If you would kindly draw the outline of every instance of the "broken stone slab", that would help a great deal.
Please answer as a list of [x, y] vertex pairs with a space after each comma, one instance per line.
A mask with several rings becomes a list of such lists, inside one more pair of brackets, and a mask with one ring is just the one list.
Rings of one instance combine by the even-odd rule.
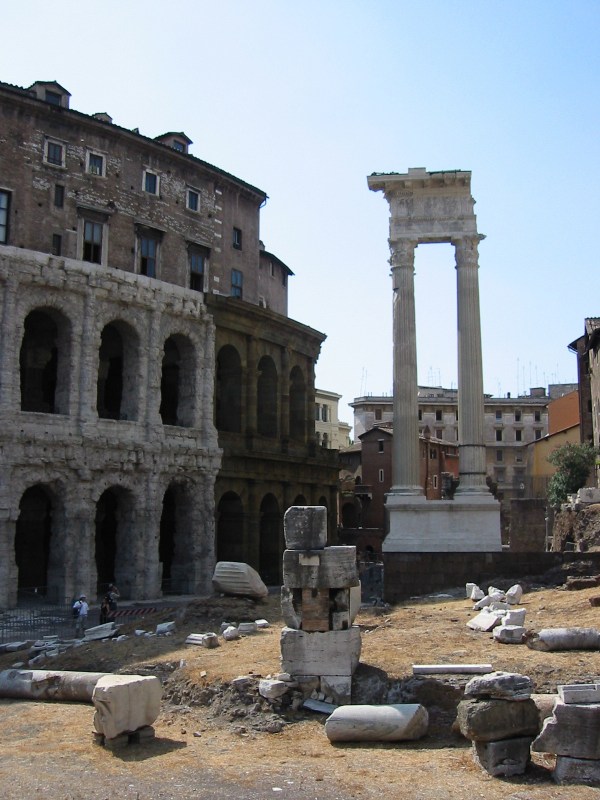
[[292, 506], [284, 513], [284, 533], [286, 548], [293, 550], [311, 550], [324, 548], [327, 543], [327, 508], [323, 506]]
[[492, 597], [497, 599], [504, 598], [505, 594], [502, 590], [493, 586], [489, 586], [488, 589], [487, 594]]
[[485, 595], [485, 594], [476, 584], [475, 586], [472, 590], [470, 597], [470, 599], [474, 601], [478, 601], [482, 599]]
[[413, 665], [413, 675], [440, 674], [448, 674], [452, 673], [461, 674], [482, 674], [494, 671], [492, 664], [442, 664], [420, 665]]
[[473, 742], [473, 753], [475, 762], [490, 775], [507, 777], [524, 773], [530, 761], [530, 748], [533, 737], [515, 737], [513, 738], [487, 742], [477, 741]]
[[241, 622], [238, 626], [238, 632], [243, 635], [249, 635], [257, 632], [258, 628], [256, 622]]
[[489, 611], [498, 611], [507, 612], [510, 608], [509, 604], [504, 601], [496, 600], [492, 598], [488, 608]]
[[254, 625], [255, 624], [257, 629], [265, 629], [270, 627], [270, 623], [265, 619], [261, 618], [254, 621]]
[[155, 632], [158, 635], [164, 635], [170, 633], [174, 633], [176, 630], [176, 623], [173, 621], [170, 621], [157, 624]]
[[343, 705], [351, 703], [352, 693], [352, 676], [322, 675], [320, 678], [320, 690], [325, 696], [331, 698], [333, 703], [337, 705]]
[[472, 599], [471, 596], [474, 589], [479, 588], [475, 583], [471, 582], [467, 582], [465, 588], [466, 594], [466, 598], [468, 599]]
[[361, 636], [359, 626], [353, 626], [347, 630], [311, 633], [284, 627], [281, 633], [282, 670], [288, 672], [295, 678], [300, 675], [352, 675], [358, 664], [361, 647]]
[[45, 700], [59, 700], [79, 702], [91, 702], [94, 689], [99, 679], [105, 677], [108, 673], [96, 672], [89, 672], [11, 669], [0, 672], [0, 697], [22, 699]]
[[523, 587], [519, 584], [515, 584], [508, 589], [505, 594], [506, 602], [512, 605], [516, 605], [520, 603], [523, 595]]
[[555, 628], [543, 629], [527, 640], [527, 646], [532, 649], [546, 652], [553, 651], [576, 650], [595, 650], [600, 649], [600, 632], [594, 628], [573, 627], [571, 628]]
[[193, 633], [186, 638], [185, 643], [186, 644], [201, 646], [210, 649], [215, 648], [219, 646], [219, 642], [217, 634], [213, 632], [199, 634]]
[[475, 617], [466, 623], [469, 628], [480, 631], [488, 632], [501, 623], [504, 611], [489, 611], [486, 607]]
[[523, 644], [525, 640], [526, 628], [520, 625], [508, 625], [502, 624], [495, 628], [494, 628], [492, 633], [494, 640], [504, 644]]
[[301, 550], [286, 549], [283, 554], [283, 584], [290, 589], [299, 588], [323, 589], [338, 588], [347, 588], [358, 585], [359, 581], [356, 563], [356, 546], [333, 546], [320, 550]]
[[563, 703], [568, 704], [587, 704], [600, 703], [600, 683], [595, 683], [586, 684], [579, 684], [557, 685], [557, 691], [558, 695]]
[[227, 595], [244, 596], [256, 599], [261, 599], [268, 596], [268, 590], [257, 571], [244, 562], [221, 561], [216, 564], [212, 580], [215, 590]]
[[301, 628], [302, 622], [301, 611], [297, 610], [294, 601], [294, 595], [293, 591], [282, 585], [281, 590], [281, 606], [282, 616], [286, 626], [290, 628], [298, 630]]
[[532, 749], [537, 752], [546, 752], [568, 757], [587, 759], [600, 759], [600, 705], [582, 704], [568, 704], [558, 699], [553, 710], [553, 716], [545, 720], [543, 727], [539, 735], [532, 744]]
[[489, 606], [492, 602], [492, 598], [486, 595], [474, 604], [474, 610], [481, 610]]
[[330, 742], [351, 741], [398, 741], [419, 739], [427, 733], [429, 721], [427, 709], [419, 704], [390, 704], [388, 705], [347, 705], [337, 708], [325, 722], [325, 732]]
[[553, 715], [554, 707], [558, 698], [558, 694], [534, 694], [531, 695], [531, 699], [535, 702], [537, 708], [540, 721], [540, 731], [545, 720]]
[[85, 629], [84, 634], [84, 639], [86, 642], [111, 638], [117, 633], [118, 629], [117, 625], [113, 622], [111, 622]]
[[530, 677], [521, 674], [502, 671], [494, 671], [481, 676], [477, 676], [469, 680], [465, 687], [464, 696], [491, 699], [498, 699], [520, 701], [526, 700], [530, 698], [534, 688], [534, 684]]
[[524, 736], [536, 737], [540, 729], [539, 714], [535, 703], [530, 699], [515, 702], [508, 700], [466, 698], [459, 702], [457, 709], [457, 724], [462, 735], [473, 741], [495, 741]]
[[232, 641], [240, 638], [241, 635], [237, 627], [231, 626], [227, 626], [222, 632], [223, 638], [227, 641]]
[[331, 703], [327, 703], [323, 701], [317, 700], [311, 698], [307, 698], [302, 704], [302, 707], [319, 713], [330, 714], [336, 710], [337, 706]]
[[92, 701], [96, 709], [93, 722], [96, 731], [104, 735], [106, 739], [112, 739], [122, 734], [128, 734], [146, 726], [151, 726], [159, 715], [162, 692], [160, 680], [155, 676], [123, 675], [106, 675], [98, 680], [93, 693]]
[[596, 785], [600, 785], [600, 760], [596, 759], [583, 759], [559, 755], [556, 759], [554, 770], [552, 772], [552, 778], [558, 784], [575, 784]]
[[27, 647], [31, 646], [32, 642], [30, 641], [22, 641], [10, 642], [0, 645], [0, 653], [9, 652], [15, 652], [26, 648]]
[[266, 699], [271, 700], [276, 700], [282, 697], [289, 689], [289, 685], [282, 680], [272, 679], [261, 679], [259, 682], [259, 694]]

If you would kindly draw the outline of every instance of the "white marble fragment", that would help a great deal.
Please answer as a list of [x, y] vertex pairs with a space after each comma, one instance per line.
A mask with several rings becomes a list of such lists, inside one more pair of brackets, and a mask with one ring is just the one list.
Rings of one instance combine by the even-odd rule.
[[521, 602], [521, 600], [523, 593], [523, 587], [519, 584], [515, 584], [508, 589], [506, 593], [506, 601], [512, 605], [516, 605]]
[[477, 630], [486, 632], [491, 630], [495, 627], [500, 624], [503, 612], [499, 611], [488, 611], [484, 608], [478, 615], [465, 624], [473, 630]]
[[522, 626], [524, 623], [526, 612], [526, 608], [515, 608], [509, 610], [505, 615], [503, 624], [508, 625], [513, 625]]
[[173, 620], [168, 622], [160, 623], [156, 625], [156, 631], [155, 631], [157, 635], [166, 635], [164, 634], [175, 632], [176, 628], [176, 624]]
[[216, 564], [212, 579], [213, 585], [216, 590], [228, 595], [245, 596], [258, 599], [262, 599], [268, 595], [268, 589], [257, 572], [247, 564], [241, 562], [221, 561]]
[[503, 624], [493, 629], [493, 639], [501, 643], [508, 644], [521, 644], [524, 642], [526, 630], [523, 626], [517, 625], [505, 625]]
[[288, 691], [289, 687], [284, 681], [273, 679], [261, 679], [259, 682], [259, 694], [263, 697], [269, 700], [275, 700], [283, 696]]
[[600, 682], [594, 682], [596, 683], [557, 685], [557, 693], [564, 704], [595, 704], [600, 703]]
[[485, 596], [485, 593], [477, 586], [475, 586], [472, 591], [470, 596], [470, 600], [477, 601], [481, 599]]
[[240, 633], [237, 627], [231, 626], [227, 626], [222, 632], [223, 638], [227, 641], [232, 641], [240, 638]]
[[144, 726], [153, 724], [159, 714], [162, 691], [160, 680], [154, 676], [118, 675], [106, 675], [98, 680], [93, 692], [92, 701], [96, 709], [94, 720], [95, 730], [109, 739], [115, 738], [121, 734], [135, 731]]

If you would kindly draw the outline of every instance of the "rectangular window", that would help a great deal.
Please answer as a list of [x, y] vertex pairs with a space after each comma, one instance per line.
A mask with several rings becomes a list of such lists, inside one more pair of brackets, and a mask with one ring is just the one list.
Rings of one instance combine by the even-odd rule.
[[158, 240], [146, 235], [141, 235], [139, 242], [139, 254], [140, 252], [139, 268], [140, 274], [145, 275], [152, 278], [156, 277], [157, 270], [158, 248]]
[[375, 409], [375, 420], [380, 421], [382, 420], [382, 410], [380, 409]]
[[435, 413], [435, 417], [436, 421], [442, 421], [442, 410], [438, 409], [436, 409]]
[[323, 405], [322, 408], [322, 421], [327, 423], [328, 419], [328, 409], [327, 405]]
[[204, 291], [204, 254], [196, 250], [189, 250], [190, 289], [201, 292]]
[[104, 156], [89, 151], [88, 156], [88, 165], [87, 169], [88, 173], [99, 176], [104, 176]]
[[382, 483], [384, 482], [384, 471], [383, 469], [379, 469], [379, 482]]
[[384, 451], [384, 441], [385, 440], [382, 439], [378, 440], [378, 451], [379, 453], [383, 453]]
[[540, 429], [536, 429], [535, 432], [535, 440], [537, 440], [541, 439], [542, 435], [542, 431]]
[[535, 422], [540, 422], [541, 420], [541, 411], [539, 410], [535, 410], [534, 414], [534, 418]]
[[8, 226], [10, 202], [10, 192], [0, 190], [0, 243], [5, 245], [8, 241]]
[[496, 451], [496, 461], [498, 462], [502, 462], [503, 460], [503, 450], [499, 449], [497, 450]]
[[501, 421], [502, 419], [502, 410], [497, 409], [495, 412], [495, 416], [496, 420]]
[[423, 417], [423, 414], [422, 409], [419, 409], [418, 412], [418, 420], [421, 421], [422, 421]]
[[54, 203], [55, 207], [59, 208], [63, 208], [64, 202], [65, 189], [64, 185], [59, 184], [55, 184], [54, 191]]
[[187, 193], [187, 208], [195, 212], [199, 212], [200, 205], [199, 192], [193, 189], [188, 188]]
[[503, 441], [503, 430], [501, 429], [496, 429], [495, 434], [495, 439], [498, 443], [499, 442]]
[[518, 453], [518, 451], [515, 455], [515, 463], [523, 463], [523, 457], [522, 453]]
[[436, 489], [438, 488], [438, 476], [434, 474], [433, 477], [433, 488]]
[[144, 171], [143, 190], [149, 194], [158, 195], [159, 191], [159, 176], [155, 173], [146, 170]]
[[436, 438], [441, 439], [443, 438], [443, 429], [437, 429], [436, 428], [435, 433]]
[[102, 251], [102, 244], [103, 226], [101, 223], [90, 220], [84, 220], [83, 235], [83, 245], [82, 260], [96, 263], [101, 263]]
[[62, 234], [52, 234], [52, 244], [51, 249], [52, 255], [56, 256], [60, 256], [62, 252]]
[[243, 295], [243, 274], [240, 270], [232, 269], [231, 272], [231, 296], [242, 299]]
[[515, 431], [515, 441], [519, 442], [522, 441], [522, 430], [518, 429], [516, 430]]
[[45, 161], [50, 165], [63, 167], [65, 163], [64, 156], [65, 158], [65, 148], [63, 144], [52, 140], [46, 140]]
[[429, 455], [430, 460], [433, 460], [437, 458], [437, 448], [431, 448]]
[[319, 421], [320, 417], [320, 408], [319, 404], [316, 404], [315, 407], [315, 421]]
[[514, 418], [515, 422], [521, 422], [521, 410], [516, 409], [514, 413]]
[[242, 230], [238, 228], [234, 227], [233, 230], [233, 238], [232, 243], [234, 248], [242, 250]]

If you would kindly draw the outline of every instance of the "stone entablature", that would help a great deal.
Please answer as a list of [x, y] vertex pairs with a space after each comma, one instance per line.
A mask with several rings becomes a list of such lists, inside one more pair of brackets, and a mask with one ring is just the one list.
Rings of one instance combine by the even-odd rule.
[[[0, 466], [0, 607], [15, 604], [19, 585], [18, 537], [27, 542], [28, 533], [17, 528], [27, 490], [39, 489], [49, 502], [46, 564], [39, 565], [40, 587], [53, 599], [62, 601], [84, 590], [93, 599], [108, 567], [98, 564], [98, 519], [100, 498], [109, 491], [116, 507], [113, 579], [118, 583], [122, 596], [141, 599], [159, 596], [167, 561], [170, 580], [185, 584], [186, 591], [209, 591], [214, 561], [214, 483], [222, 459], [213, 422], [214, 324], [199, 295], [151, 279], [68, 259], [61, 259], [8, 247], [0, 252]], [[107, 362], [101, 351], [106, 330], [121, 331], [123, 370], [133, 372], [132, 382], [123, 373], [121, 408], [129, 408], [128, 419], [100, 417], [99, 375]], [[56, 385], [47, 380], [40, 385], [47, 393], [53, 389], [58, 405], [53, 411], [24, 410], [38, 376], [36, 358], [47, 370], [54, 357]], [[44, 341], [27, 349], [32, 324], [44, 325], [56, 331], [55, 348], [44, 349]], [[161, 520], [169, 491], [175, 530], [168, 535], [170, 553], [158, 552], [166, 546], [161, 537]], [[175, 345], [178, 380], [169, 385], [165, 371], [165, 352]], [[173, 424], [166, 424], [165, 393], [171, 392]]]

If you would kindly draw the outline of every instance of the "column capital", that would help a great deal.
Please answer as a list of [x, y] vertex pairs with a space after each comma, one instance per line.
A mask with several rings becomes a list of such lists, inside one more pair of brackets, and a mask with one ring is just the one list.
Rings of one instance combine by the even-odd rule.
[[451, 243], [455, 248], [456, 267], [478, 267], [478, 248], [479, 242], [485, 238], [483, 235], [477, 234], [453, 237], [452, 236]]
[[390, 257], [389, 262], [392, 268], [397, 267], [414, 267], [414, 251], [418, 244], [418, 241], [410, 239], [389, 240], [390, 252]]

